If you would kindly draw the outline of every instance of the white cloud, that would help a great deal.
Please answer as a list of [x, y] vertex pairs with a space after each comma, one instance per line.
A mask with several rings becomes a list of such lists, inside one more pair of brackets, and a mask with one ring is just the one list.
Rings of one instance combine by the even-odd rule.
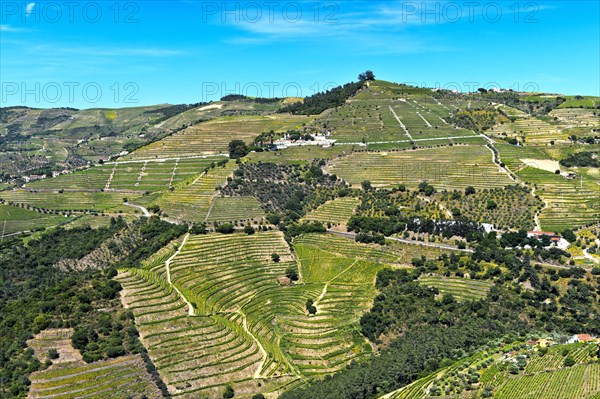
[[0, 24], [0, 32], [17, 32], [22, 31], [22, 29], [13, 27], [13, 26], [6, 24]]
[[25, 8], [26, 15], [29, 16], [33, 11], [36, 5], [36, 3], [32, 2], [30, 3], [28, 3]]

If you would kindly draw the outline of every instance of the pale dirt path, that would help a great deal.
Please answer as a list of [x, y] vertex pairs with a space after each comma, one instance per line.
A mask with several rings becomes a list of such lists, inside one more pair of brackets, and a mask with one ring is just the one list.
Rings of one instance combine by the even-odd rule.
[[[549, 205], [547, 201], [541, 197], [540, 197], [544, 204], [544, 207], [538, 212], [534, 215], [534, 225], [535, 223], [534, 231], [542, 231], [540, 222], [539, 217], [542, 212], [547, 208], [549, 207]], [[536, 187], [534, 186], [532, 190], [532, 194], [535, 198], [536, 192]]]
[[360, 259], [356, 259], [352, 264], [343, 270], [335, 276], [330, 280], [326, 282], [324, 287], [320, 295], [317, 299], [313, 304], [316, 308], [318, 304], [322, 299], [323, 299], [327, 292], [327, 290], [329, 286], [333, 281], [346, 272], [355, 266], [355, 265], [359, 260]]
[[191, 233], [186, 233], [182, 242], [175, 253], [165, 261], [165, 265], [167, 276], [167, 282], [178, 294], [187, 305], [188, 307], [188, 312], [189, 316], [195, 316], [195, 310], [193, 306], [175, 285], [172, 284], [171, 278], [170, 265], [173, 259], [179, 254], [186, 243]]
[[415, 142], [436, 141], [440, 141], [445, 140], [456, 139], [473, 138], [478, 136], [474, 135], [463, 135], [459, 136], [436, 137], [430, 138], [424, 138], [408, 140], [401, 140], [379, 141], [370, 141], [366, 144], [361, 142], [348, 142], [340, 143], [336, 142], [335, 145], [337, 146], [344, 145], [365, 146], [368, 144], [385, 144], [404, 143]]
[[399, 124], [411, 141], [413, 140], [413, 139], [406, 127], [402, 122], [393, 109], [391, 105], [388, 105], [389, 109]]
[[600, 260], [594, 257], [590, 254], [589, 255], [588, 250], [587, 248], [583, 250], [584, 258], [590, 260], [595, 263], [600, 263]]
[[434, 127], [418, 112], [415, 113], [425, 122], [427, 126], [431, 128], [432, 127]]
[[263, 378], [262, 374], [262, 370], [268, 358], [268, 354], [260, 342], [250, 330], [248, 327], [246, 315], [239, 309], [236, 313], [242, 317], [242, 326], [243, 328], [256, 344], [261, 352], [262, 358], [261, 362], [254, 375], [253, 379], [259, 379]]
[[157, 158], [135, 159], [130, 159], [126, 160], [105, 162], [105, 165], [109, 165], [130, 164], [134, 163], [155, 162], [161, 163], [163, 162], [175, 160], [190, 159], [203, 159], [217, 157], [229, 157], [229, 153], [217, 153], [219, 154], [199, 155], [194, 155], [177, 157]]
[[115, 163], [115, 164], [108, 179], [104, 188], [104, 190], [108, 190], [109, 189], [115, 173], [117, 168], [118, 164]]
[[135, 205], [128, 202], [124, 202], [123, 205], [132, 207], [140, 209], [142, 212], [143, 216], [148, 217], [152, 216], [151, 215], [148, 210], [144, 207], [139, 205]]

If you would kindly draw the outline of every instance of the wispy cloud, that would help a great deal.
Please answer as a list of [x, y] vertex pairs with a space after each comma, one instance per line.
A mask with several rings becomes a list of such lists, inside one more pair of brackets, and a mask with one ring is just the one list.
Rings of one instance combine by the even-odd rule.
[[[295, 21], [278, 11], [273, 13], [274, 18], [267, 18], [263, 11], [263, 17], [256, 21], [245, 15], [242, 8], [237, 19], [229, 15], [215, 17], [215, 22], [225, 23], [235, 36], [228, 38], [226, 43], [238, 45], [266, 44], [284, 41], [314, 41], [331, 40], [343, 43], [355, 43], [356, 51], [377, 51], [382, 48], [386, 52], [451, 51], [456, 49], [456, 45], [444, 43], [443, 37], [436, 37], [434, 42], [432, 27], [451, 23], [462, 22], [472, 23], [471, 17], [482, 23], [488, 23], [490, 16], [483, 16], [483, 5], [473, 11], [467, 4], [448, 0], [425, 0], [417, 2], [398, 0], [374, 1], [358, 1], [337, 4], [336, 8], [315, 13], [313, 3], [307, 3], [300, 19]], [[517, 12], [533, 16], [554, 6], [534, 5], [534, 8], [522, 7]], [[506, 9], [503, 18], [514, 18], [512, 11]], [[427, 29], [427, 36], [420, 33]], [[500, 5], [503, 9], [510, 6]], [[458, 14], [452, 14], [458, 8]], [[364, 43], [366, 47], [358, 46]]]
[[79, 46], [51, 44], [32, 45], [28, 50], [37, 54], [59, 56], [76, 56], [100, 58], [127, 57], [137, 57], [141, 56], [152, 57], [167, 57], [184, 55], [185, 51], [181, 50], [158, 48], [160, 47], [132, 47], [120, 44], [119, 46], [109, 47]]
[[25, 29], [17, 28], [16, 27], [6, 24], [0, 24], [0, 32], [20, 32], [24, 30]]

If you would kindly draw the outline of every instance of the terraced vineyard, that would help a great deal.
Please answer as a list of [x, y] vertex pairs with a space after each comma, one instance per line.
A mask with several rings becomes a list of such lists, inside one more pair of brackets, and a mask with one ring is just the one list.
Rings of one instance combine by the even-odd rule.
[[554, 110], [549, 113], [549, 116], [556, 118], [564, 125], [571, 127], [591, 128], [600, 126], [600, 116], [597, 111], [591, 109], [565, 108], [560, 108]]
[[332, 132], [332, 137], [340, 143], [369, 144], [369, 146], [386, 144], [390, 148], [410, 148], [415, 141], [422, 145], [450, 144], [451, 139], [470, 138], [478, 138], [473, 132], [465, 129], [457, 128], [447, 123], [445, 119], [450, 113], [450, 108], [436, 101], [426, 93], [432, 93], [422, 89], [417, 93], [410, 90], [403, 92], [401, 86], [390, 84], [386, 82], [376, 82], [356, 96], [352, 101], [345, 105], [327, 112], [314, 122], [314, 129], [324, 127]]
[[206, 219], [214, 199], [218, 193], [216, 188], [226, 183], [227, 178], [232, 174], [236, 166], [234, 162], [230, 162], [223, 167], [219, 166], [199, 175], [192, 180], [185, 181], [176, 185], [173, 191], [166, 194], [160, 197], [157, 202], [161, 208], [168, 217], [184, 221], [195, 222], [202, 222]]
[[564, 133], [560, 127], [535, 117], [513, 111], [513, 116], [516, 121], [493, 126], [487, 133], [492, 136], [499, 137], [514, 137], [520, 139], [524, 137], [526, 144], [539, 145], [546, 145], [552, 140], [567, 140], [568, 134]]
[[113, 190], [154, 191], [160, 191], [165, 190], [200, 173], [213, 162], [223, 158], [209, 157], [211, 158], [191, 158], [129, 162], [121, 162], [109, 163], [73, 173], [61, 175], [51, 179], [46, 179], [31, 183], [27, 186], [33, 189], [38, 189], [42, 188], [59, 190], [63, 189], [70, 190], [102, 190], [109, 191]]
[[565, 358], [562, 353], [565, 348], [567, 348], [569, 356], [573, 358], [578, 363], [586, 363], [592, 360], [590, 356], [591, 349], [589, 345], [579, 343], [565, 346], [561, 345], [553, 346], [549, 348], [547, 353], [543, 356], [539, 354], [533, 356], [525, 368], [525, 372], [528, 374], [539, 373], [558, 369], [562, 368]]
[[251, 221], [258, 221], [265, 217], [265, 212], [261, 209], [259, 201], [253, 197], [219, 197], [214, 198], [210, 212], [207, 217], [207, 221], [212, 222], [220, 222]]
[[345, 198], [340, 198], [330, 201], [309, 213], [303, 218], [306, 220], [310, 220], [319, 221], [325, 223], [330, 223], [335, 225], [344, 224], [353, 214], [355, 209], [360, 203], [360, 199], [352, 197], [347, 197]]
[[[124, 287], [123, 298], [125, 306], [133, 311], [143, 340], [153, 361], [175, 397], [220, 396], [226, 384], [233, 384], [237, 394], [274, 391], [304, 376], [333, 372], [370, 351], [371, 347], [358, 332], [358, 319], [370, 305], [375, 293], [373, 282], [376, 272], [384, 266], [380, 261], [390, 264], [398, 259], [393, 252], [370, 245], [357, 245], [349, 240], [328, 235], [310, 235], [294, 241], [295, 257], [289, 250], [280, 232], [248, 234], [189, 236], [181, 250], [174, 256], [174, 246], [162, 251], [141, 269], [122, 271], [118, 278]], [[277, 280], [286, 275], [286, 269], [300, 264], [301, 284], [291, 286], [281, 285]], [[315, 317], [306, 313], [305, 302], [312, 298], [317, 309]], [[271, 253], [280, 254], [281, 262], [271, 261]]]
[[[587, 399], [593, 394], [597, 394], [600, 389], [600, 365], [596, 363], [588, 365], [579, 365], [550, 372], [524, 376], [518, 379], [509, 379], [498, 391], [494, 397], [501, 399], [559, 399], [563, 398], [578, 399]], [[565, 381], [570, 381], [566, 385]]]
[[472, 299], [480, 299], [485, 297], [493, 284], [491, 282], [487, 281], [472, 280], [463, 278], [456, 278], [433, 275], [419, 277], [420, 284], [436, 288], [443, 294], [452, 294], [457, 300], [462, 301]]
[[584, 169], [580, 170], [582, 179], [569, 180], [553, 173], [530, 167], [527, 167], [518, 172], [518, 176], [525, 181], [537, 185], [536, 193], [549, 204], [541, 213], [539, 217], [542, 228], [547, 231], [562, 231], [566, 228], [571, 228], [596, 223], [600, 220], [600, 188], [597, 175], [586, 175]]
[[340, 176], [353, 185], [358, 185], [365, 180], [371, 181], [374, 186], [387, 187], [399, 184], [405, 184], [411, 188], [417, 187], [420, 182], [427, 181], [437, 189], [463, 189], [468, 186], [483, 188], [503, 187], [513, 184], [512, 180], [493, 163], [491, 151], [483, 146], [456, 146], [427, 149], [422, 149], [396, 152], [356, 153], [331, 161], [327, 168], [328, 172]]
[[161, 140], [150, 144], [128, 155], [125, 159], [135, 159], [172, 158], [188, 156], [223, 154], [228, 154], [228, 144], [231, 140], [238, 139], [250, 143], [259, 135], [267, 130], [283, 131], [299, 129], [301, 125], [309, 120], [307, 117], [282, 114], [264, 116], [245, 116], [223, 117], [198, 124], [176, 133]]
[[42, 332], [29, 342], [39, 360], [44, 362], [47, 358], [48, 350], [52, 348], [58, 350], [59, 358], [52, 361], [52, 365], [47, 369], [35, 372], [31, 376], [31, 386], [28, 397], [30, 399], [52, 398], [63, 399], [85, 398], [96, 399], [109, 397], [119, 399], [144, 396], [151, 399], [163, 398], [161, 393], [151, 379], [150, 375], [146, 372], [144, 362], [139, 355], [122, 357], [87, 364], [81, 359], [81, 355], [71, 345], [70, 338], [73, 330], [67, 329], [50, 329]]
[[522, 159], [548, 159], [549, 157], [545, 149], [539, 147], [523, 146], [516, 146], [501, 142], [499, 142], [493, 145], [498, 151], [500, 155], [500, 159], [512, 172], [516, 172], [526, 166]]

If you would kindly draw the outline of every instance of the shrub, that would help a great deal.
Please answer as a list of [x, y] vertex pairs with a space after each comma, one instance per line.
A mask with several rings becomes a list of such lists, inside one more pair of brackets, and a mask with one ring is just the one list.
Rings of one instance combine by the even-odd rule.
[[306, 308], [309, 314], [313, 315], [317, 313], [317, 309], [314, 305], [314, 303], [312, 299], [308, 299], [306, 303]]
[[276, 253], [272, 253], [271, 256], [272, 261], [276, 263], [278, 263], [280, 260], [280, 255]]
[[564, 239], [572, 243], [573, 241], [574, 243], [577, 239], [576, 236], [573, 231], [574, 230], [569, 229], [565, 229], [562, 233]]
[[48, 350], [48, 355], [49, 359], [57, 359], [59, 358], [59, 354], [57, 350], [58, 349], [52, 348]]
[[246, 225], [244, 228], [244, 233], [250, 235], [255, 233], [255, 229], [250, 225]]
[[232, 140], [229, 144], [229, 154], [231, 159], [238, 159], [243, 157], [248, 154], [249, 151], [247, 146], [243, 140]]
[[286, 275], [289, 279], [293, 281], [297, 281], [299, 279], [299, 275], [296, 267], [292, 266], [291, 266], [286, 269]]
[[202, 222], [203, 223], [196, 223], [191, 227], [190, 232], [192, 234], [207, 234], [206, 223]]
[[115, 346], [109, 347], [106, 351], [107, 356], [111, 358], [114, 358], [125, 355], [125, 350], [123, 347], [119, 345], [120, 346]]
[[567, 356], [564, 360], [563, 365], [566, 367], [570, 367], [576, 364], [575, 360], [570, 356]]
[[226, 399], [234, 398], [235, 394], [233, 387], [230, 385], [227, 385], [223, 394], [223, 398]]
[[234, 225], [230, 223], [225, 223], [218, 226], [217, 225], [216, 231], [223, 234], [230, 234], [234, 232], [235, 230]]

